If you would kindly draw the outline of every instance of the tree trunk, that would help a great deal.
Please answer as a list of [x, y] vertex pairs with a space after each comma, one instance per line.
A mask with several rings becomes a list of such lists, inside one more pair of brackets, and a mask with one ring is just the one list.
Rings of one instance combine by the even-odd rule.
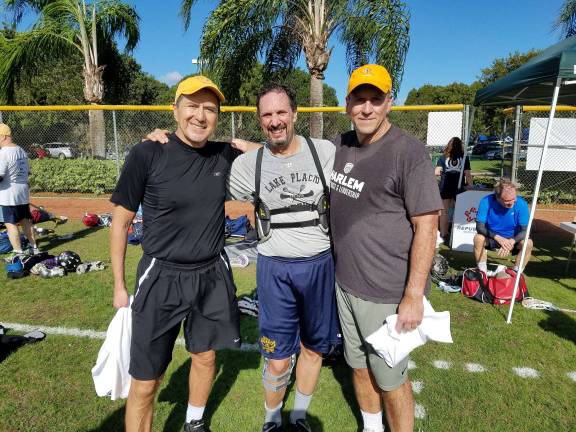
[[88, 133], [90, 147], [93, 158], [104, 159], [106, 154], [105, 122], [104, 117], [104, 111], [100, 110], [90, 110], [88, 114], [89, 116], [89, 135]]
[[[89, 116], [89, 145], [92, 153], [92, 157], [101, 159], [105, 159], [106, 149], [104, 112], [100, 110], [90, 110], [88, 114]], [[97, 66], [93, 65], [89, 69], [85, 67], [83, 71], [85, 80], [84, 91], [84, 96], [86, 101], [93, 105], [97, 105], [102, 102], [104, 89], [102, 77], [104, 66]]]
[[[310, 84], [310, 107], [319, 107], [323, 105], [323, 79], [312, 74]], [[310, 136], [314, 138], [323, 138], [323, 112], [315, 112], [310, 114]]]

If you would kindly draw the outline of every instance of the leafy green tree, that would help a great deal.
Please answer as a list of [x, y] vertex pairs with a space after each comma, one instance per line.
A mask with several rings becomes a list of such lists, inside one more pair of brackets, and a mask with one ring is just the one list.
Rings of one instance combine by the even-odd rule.
[[476, 91], [482, 86], [478, 81], [470, 85], [462, 83], [454, 83], [444, 86], [438, 86], [427, 84], [417, 89], [413, 89], [409, 92], [405, 102], [408, 105], [422, 105], [465, 104], [469, 104], [473, 103], [474, 98]]
[[559, 11], [558, 17], [556, 19], [553, 25], [553, 30], [560, 30], [561, 36], [562, 39], [570, 37], [576, 35], [576, 0], [565, 0]]
[[[395, 89], [399, 88], [403, 72], [405, 58], [409, 44], [409, 13], [401, 0], [329, 0], [221, 0], [204, 25], [200, 55], [228, 95], [233, 98], [238, 95], [244, 78], [256, 64], [261, 55], [264, 59], [264, 72], [266, 76], [293, 68], [303, 52], [310, 75], [310, 106], [323, 106], [323, 87], [324, 73], [328, 65], [332, 51], [328, 40], [337, 35], [346, 48], [349, 70], [371, 61], [375, 61], [387, 67], [392, 75]], [[311, 117], [310, 135], [316, 137], [323, 136], [322, 114], [318, 113]], [[192, 8], [197, 0], [182, 0], [181, 13], [186, 29], [190, 25]]]
[[[91, 104], [100, 104], [104, 96], [104, 86], [103, 75], [105, 66], [99, 60], [101, 49], [105, 46], [114, 46], [117, 36], [123, 36], [126, 41], [126, 50], [130, 51], [135, 47], [139, 39], [138, 16], [134, 8], [118, 0], [5, 0], [5, 4], [14, 13], [14, 22], [18, 22], [28, 9], [34, 12], [36, 20], [30, 30], [16, 33], [13, 38], [5, 38], [0, 44], [0, 95], [9, 100], [13, 100], [15, 85], [22, 80], [28, 80], [53, 58], [63, 58], [79, 52], [82, 60], [82, 72], [84, 80], [83, 94], [86, 101]], [[94, 156], [103, 157], [105, 152], [104, 117], [102, 111], [89, 111], [89, 141]]]

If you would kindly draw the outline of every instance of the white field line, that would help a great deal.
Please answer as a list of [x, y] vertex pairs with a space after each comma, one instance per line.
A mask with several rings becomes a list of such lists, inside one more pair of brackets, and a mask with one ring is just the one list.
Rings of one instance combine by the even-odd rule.
[[419, 419], [423, 419], [426, 418], [426, 411], [424, 407], [419, 403], [415, 403], [414, 410], [415, 408], [415, 418]]
[[[79, 337], [85, 337], [91, 339], [105, 340], [106, 332], [98, 331], [90, 329], [69, 328], [61, 327], [52, 327], [5, 322], [1, 324], [6, 328], [20, 332], [30, 332], [35, 330], [39, 330], [49, 335], [57, 335]], [[240, 348], [241, 351], [250, 351], [248, 352], [259, 351], [258, 344], [253, 344], [243, 343]], [[185, 345], [183, 337], [179, 337], [176, 342], [177, 345]]]
[[421, 381], [411, 381], [413, 393], [418, 394], [420, 394], [422, 391], [424, 387], [424, 383]]
[[433, 362], [433, 366], [438, 369], [443, 369], [447, 370], [451, 368], [452, 367], [452, 363], [447, 361], [441, 360], [436, 360], [434, 361]]
[[487, 369], [483, 366], [479, 364], [475, 363], [466, 363], [465, 365], [465, 369], [469, 372], [474, 373], [479, 373], [487, 371], [485, 370]]
[[537, 370], [530, 368], [526, 367], [523, 367], [519, 368], [512, 368], [515, 374], [523, 378], [536, 378], [539, 376], [539, 372]]

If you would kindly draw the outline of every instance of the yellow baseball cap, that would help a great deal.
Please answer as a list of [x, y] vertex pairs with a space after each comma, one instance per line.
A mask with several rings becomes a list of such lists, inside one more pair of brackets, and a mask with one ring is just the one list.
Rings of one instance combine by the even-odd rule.
[[0, 135], [3, 136], [11, 136], [11, 130], [8, 125], [1, 123], [0, 124]]
[[225, 101], [225, 97], [219, 89], [211, 80], [206, 77], [199, 75], [195, 76], [189, 77], [180, 82], [177, 88], [175, 98], [175, 103], [181, 95], [190, 95], [195, 93], [203, 89], [208, 89], [212, 91], [217, 97], [221, 103]]
[[355, 89], [361, 85], [367, 84], [375, 86], [383, 92], [388, 93], [392, 87], [392, 80], [386, 68], [380, 65], [374, 64], [367, 64], [355, 69], [352, 73], [349, 80], [347, 94], [348, 96]]

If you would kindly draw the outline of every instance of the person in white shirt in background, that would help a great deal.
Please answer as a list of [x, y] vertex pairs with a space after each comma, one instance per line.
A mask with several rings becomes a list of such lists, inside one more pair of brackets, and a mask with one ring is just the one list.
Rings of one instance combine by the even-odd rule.
[[24, 150], [12, 141], [11, 129], [6, 124], [0, 123], [0, 204], [9, 239], [14, 251], [12, 258], [25, 253], [22, 249], [18, 224], [22, 226], [24, 233], [28, 240], [33, 254], [39, 253], [34, 236], [29, 205], [29, 187], [28, 183], [29, 169], [28, 158]]

